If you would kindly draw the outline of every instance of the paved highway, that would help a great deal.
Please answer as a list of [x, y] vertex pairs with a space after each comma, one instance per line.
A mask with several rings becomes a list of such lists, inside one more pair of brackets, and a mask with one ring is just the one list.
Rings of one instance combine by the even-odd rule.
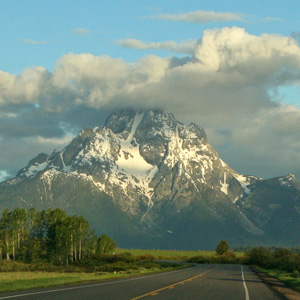
[[197, 300], [268, 300], [280, 300], [287, 299], [275, 293], [270, 287], [265, 284], [246, 266], [232, 265], [197, 265], [190, 268], [152, 275], [94, 283], [40, 290], [36, 290], [14, 293], [4, 293], [0, 294], [0, 299], [25, 300], [97, 300], [101, 299], [106, 300], [136, 300], [141, 299], [145, 300], [149, 299], [156, 300]]

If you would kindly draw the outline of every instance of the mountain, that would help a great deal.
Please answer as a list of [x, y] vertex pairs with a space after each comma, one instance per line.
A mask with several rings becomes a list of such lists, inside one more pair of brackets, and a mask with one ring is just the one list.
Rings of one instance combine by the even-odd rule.
[[209, 144], [204, 130], [193, 123], [187, 126], [176, 120], [171, 113], [161, 110], [149, 110], [142, 112], [131, 110], [120, 110], [109, 116], [102, 128], [85, 128], [61, 151], [55, 151], [50, 155], [41, 153], [29, 162], [27, 166], [20, 170], [15, 178], [0, 183], [0, 209], [20, 207], [42, 209], [58, 207], [64, 209], [70, 214], [80, 214], [87, 218], [98, 233], [106, 233], [115, 239], [119, 246], [126, 247], [178, 249], [214, 249], [220, 240], [225, 239], [234, 246], [261, 244], [295, 246], [299, 242], [297, 234], [300, 229], [300, 184], [293, 175], [266, 180], [257, 177], [238, 174], [221, 159], [215, 149]]

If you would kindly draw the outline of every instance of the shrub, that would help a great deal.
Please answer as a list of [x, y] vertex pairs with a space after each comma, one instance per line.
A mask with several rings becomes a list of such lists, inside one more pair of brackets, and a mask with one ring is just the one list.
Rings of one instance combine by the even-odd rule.
[[272, 255], [271, 251], [267, 248], [263, 247], [256, 247], [247, 253], [248, 259], [248, 264], [250, 264], [262, 266], [270, 266], [272, 261]]
[[208, 263], [206, 264], [212, 263], [212, 257], [204, 256], [195, 256], [190, 258], [189, 257], [188, 262], [195, 263], [200, 263], [204, 264]]
[[150, 261], [147, 261], [139, 263], [139, 265], [146, 269], [150, 269], [161, 268], [161, 265], [157, 263]]
[[260, 266], [267, 269], [276, 269], [289, 272], [300, 271], [300, 255], [293, 252], [292, 250], [284, 248], [279, 248], [271, 251], [270, 249], [261, 247], [254, 247], [251, 251], [247, 252], [248, 259], [246, 263]]
[[142, 260], [149, 260], [153, 261], [154, 260], [154, 256], [150, 254], [143, 254], [145, 255], [141, 255], [140, 258]]
[[299, 278], [299, 271], [298, 270], [294, 270], [292, 274], [291, 273], [291, 277], [295, 278]]
[[111, 272], [126, 271], [129, 269], [137, 269], [137, 266], [131, 265], [133, 264], [128, 264], [124, 262], [120, 261], [120, 262], [105, 264], [96, 268], [97, 271], [106, 272]]

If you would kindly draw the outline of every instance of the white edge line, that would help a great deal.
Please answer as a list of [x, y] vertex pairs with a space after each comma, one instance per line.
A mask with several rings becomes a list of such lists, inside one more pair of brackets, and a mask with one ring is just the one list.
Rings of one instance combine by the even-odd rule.
[[244, 299], [249, 300], [249, 294], [248, 289], [246, 284], [244, 275], [243, 266], [241, 266], [241, 270], [243, 282], [244, 290], [245, 288], [245, 294], [246, 298]]
[[64, 288], [52, 290], [43, 291], [37, 292], [27, 293], [15, 295], [0, 297], [0, 299], [8, 299], [22, 297], [33, 295], [44, 294], [57, 292], [71, 290], [89, 288], [94, 287], [120, 283], [125, 282], [140, 280], [153, 277], [160, 276], [173, 273], [179, 272], [185, 270], [177, 270], [169, 272], [164, 272], [159, 274], [155, 274], [146, 276], [121, 280], [116, 279], [116, 281], [111, 282], [107, 282], [95, 284], [86, 285], [84, 286]]

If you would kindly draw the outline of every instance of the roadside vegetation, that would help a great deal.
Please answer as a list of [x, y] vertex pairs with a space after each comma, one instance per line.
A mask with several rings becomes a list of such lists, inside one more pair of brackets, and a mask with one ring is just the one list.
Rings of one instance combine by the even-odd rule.
[[141, 274], [165, 271], [181, 267], [176, 264], [154, 262], [152, 255], [133, 255], [129, 252], [115, 253], [116, 245], [113, 239], [105, 235], [97, 237], [87, 221], [81, 216], [69, 216], [61, 209], [51, 209], [40, 211], [20, 209], [16, 209], [12, 211], [5, 210], [0, 221], [0, 292], [20, 290], [66, 284], [108, 279]]
[[[127, 252], [135, 256], [138, 256], [145, 257], [149, 256], [156, 260], [165, 260], [184, 261], [188, 261], [190, 258], [198, 256], [205, 257], [211, 257], [215, 256], [216, 252], [214, 251], [192, 251], [170, 250], [159, 250], [153, 249], [149, 250], [133, 249], [122, 249], [118, 248], [113, 251], [117, 254], [121, 254], [122, 253]], [[244, 255], [244, 253], [242, 252], [235, 252], [236, 257], [240, 257]]]
[[274, 277], [278, 279], [294, 289], [300, 292], [300, 254], [297, 249], [276, 248], [271, 249], [263, 247], [256, 247], [246, 253], [247, 257], [247, 263], [254, 266], [255, 269], [268, 275], [269, 276]]
[[202, 254], [206, 256], [210, 256], [214, 255], [214, 251], [191, 251], [169, 250], [158, 250], [154, 249], [150, 250], [136, 249], [121, 249], [117, 248], [114, 253], [122, 253], [126, 252], [132, 254], [130, 255], [145, 257], [151, 257], [156, 260], [168, 260], [185, 261], [189, 259], [191, 257]]
[[119, 249], [113, 239], [105, 235], [98, 237], [90, 227], [89, 223], [81, 216], [69, 216], [61, 209], [51, 209], [40, 211], [20, 209], [16, 209], [12, 211], [5, 210], [0, 221], [0, 292], [26, 289], [81, 282], [107, 279], [156, 272], [160, 272], [185, 266], [173, 263], [159, 262], [157, 261], [186, 261], [192, 263], [219, 264], [245, 264], [253, 266], [258, 270], [275, 277], [300, 291], [300, 249], [271, 248], [257, 247], [249, 248], [244, 252], [233, 252], [225, 239], [217, 245], [216, 251], [187, 251], [165, 250], [129, 250]]
[[30, 263], [25, 263], [14, 261], [2, 261], [0, 264], [0, 292], [14, 291], [35, 288], [42, 288], [52, 286], [104, 280], [122, 277], [167, 271], [183, 267], [177, 264], [167, 263], [158, 263], [151, 260], [133, 256], [127, 253], [118, 255], [104, 255], [100, 258], [94, 258], [67, 265], [55, 265], [51, 263], [42, 262]]
[[54, 286], [87, 282], [95, 281], [100, 280], [117, 278], [123, 276], [125, 276], [118, 273], [111, 273], [103, 274], [99, 275], [95, 273], [68, 273], [46, 272], [8, 272], [4, 273], [0, 273], [0, 292], [8, 292], [38, 288], [44, 288]]
[[216, 251], [211, 251], [212, 255], [207, 256], [200, 253], [199, 255], [193, 256], [188, 259], [188, 262], [195, 263], [216, 264], [245, 264], [247, 259], [244, 252], [237, 252], [237, 253], [232, 250], [229, 250], [229, 246], [226, 240], [222, 240], [216, 247]]
[[285, 283], [286, 285], [299, 292], [300, 292], [300, 278], [296, 276], [295, 275], [293, 271], [292, 273], [290, 272], [283, 271], [276, 269], [266, 269], [256, 266], [255, 265], [254, 269], [259, 272], [263, 273], [268, 276], [276, 278], [281, 281]]

